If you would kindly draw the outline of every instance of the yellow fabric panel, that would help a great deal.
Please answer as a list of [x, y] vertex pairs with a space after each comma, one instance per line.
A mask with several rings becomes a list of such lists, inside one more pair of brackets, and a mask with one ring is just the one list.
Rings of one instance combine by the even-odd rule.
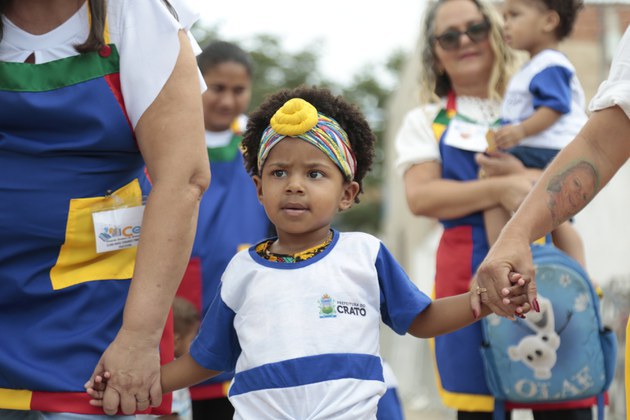
[[445, 125], [437, 124], [434, 123], [432, 126], [433, 132], [436, 139], [439, 142], [446, 128], [446, 126]]
[[29, 410], [32, 396], [32, 392], [27, 390], [20, 390], [8, 389], [0, 388], [0, 406], [4, 409], [25, 410]]
[[227, 396], [228, 394], [231, 383], [231, 381], [226, 381], [222, 383], [223, 393], [224, 396]]
[[108, 196], [74, 199], [70, 201], [66, 231], [65, 241], [61, 248], [58, 260], [51, 270], [50, 275], [53, 289], [58, 290], [88, 281], [114, 279], [130, 279], [133, 275], [136, 253], [136, 247], [97, 254], [92, 213], [115, 208], [138, 206], [142, 205], [142, 192], [137, 179], [131, 182]]

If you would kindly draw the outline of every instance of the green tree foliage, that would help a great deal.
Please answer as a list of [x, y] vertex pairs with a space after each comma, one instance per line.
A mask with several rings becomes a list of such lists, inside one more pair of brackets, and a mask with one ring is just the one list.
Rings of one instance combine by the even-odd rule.
[[[361, 109], [377, 137], [376, 156], [373, 169], [364, 182], [364, 192], [361, 196], [361, 204], [339, 215], [336, 226], [344, 230], [357, 230], [379, 234], [381, 214], [381, 194], [384, 159], [383, 144], [386, 125], [385, 111], [388, 99], [394, 88], [405, 56], [405, 51], [395, 51], [380, 64], [368, 63], [355, 75], [347, 86], [342, 86], [324, 76], [319, 68], [320, 52], [316, 43], [294, 52], [288, 52], [276, 36], [264, 34], [258, 34], [243, 42], [235, 42], [251, 54], [254, 66], [251, 108], [255, 108], [267, 95], [284, 88], [293, 88], [302, 85], [315, 85], [329, 88], [337, 94], [341, 94]], [[197, 25], [192, 29], [196, 38], [202, 46], [211, 41], [220, 38], [220, 31], [216, 28], [210, 28]]]

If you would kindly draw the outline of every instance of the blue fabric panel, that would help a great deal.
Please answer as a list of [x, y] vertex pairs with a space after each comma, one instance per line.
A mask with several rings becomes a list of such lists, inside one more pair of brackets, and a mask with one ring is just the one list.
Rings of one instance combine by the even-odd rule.
[[200, 365], [208, 369], [220, 371], [233, 371], [241, 351], [236, 332], [233, 326], [233, 321], [235, 317], [235, 313], [224, 303], [220, 296], [221, 288], [219, 285], [217, 295], [203, 318], [198, 335], [191, 344], [190, 353], [194, 360]]
[[378, 405], [377, 416], [377, 420], [403, 420], [404, 418], [402, 407], [399, 397], [395, 388], [388, 388], [386, 392], [379, 401]]
[[397, 333], [401, 335], [406, 334], [412, 321], [431, 303], [431, 299], [417, 288], [411, 281], [400, 265], [382, 243], [380, 248], [375, 264], [377, 270], [381, 295], [381, 316], [383, 321]]
[[[460, 149], [444, 144], [444, 139], [448, 130], [448, 126], [439, 142], [439, 148], [442, 161], [442, 178], [450, 180], [463, 181], [476, 180], [478, 177], [479, 167], [474, 159], [475, 152], [468, 151]], [[445, 220], [440, 220], [444, 227], [449, 228], [464, 225], [483, 226], [483, 216], [482, 212], [477, 212], [463, 217]]]
[[[0, 197], [0, 306], [1, 310], [0, 327], [3, 337], [19, 337], [19, 340], [3, 340], [0, 355], [0, 388], [80, 392], [101, 354], [114, 337], [122, 322], [122, 311], [129, 284], [129, 280], [88, 282], [53, 292], [49, 272], [55, 263], [64, 240], [70, 198], [103, 196], [138, 178], [145, 194], [150, 188], [143, 171], [144, 163], [124, 114], [106, 81], [99, 78], [63, 88], [44, 92], [0, 92]], [[93, 307], [95, 301], [106, 302], [107, 309]], [[24, 313], [25, 304], [31, 309]]]

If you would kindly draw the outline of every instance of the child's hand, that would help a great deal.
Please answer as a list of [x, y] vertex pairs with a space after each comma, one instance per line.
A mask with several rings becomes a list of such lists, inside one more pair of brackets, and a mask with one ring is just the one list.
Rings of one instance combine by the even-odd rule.
[[[513, 316], [509, 314], [508, 319], [514, 320], [516, 317], [525, 318], [525, 314], [530, 311], [530, 306], [528, 302], [528, 297], [526, 293], [527, 285], [529, 281], [524, 280], [521, 274], [513, 272], [509, 273], [509, 279], [512, 284], [510, 287], [506, 287], [501, 290], [500, 297], [504, 305], [510, 305], [514, 310]], [[471, 284], [471, 291], [479, 295], [479, 299], [484, 306], [486, 306], [485, 313], [491, 313], [490, 307], [486, 303], [488, 298], [486, 294], [488, 289], [478, 287], [475, 280]], [[475, 313], [474, 307], [471, 300], [471, 305], [475, 318], [478, 318], [479, 314]], [[496, 314], [500, 316], [506, 316], [504, 312]]]
[[517, 305], [515, 312], [515, 316], [522, 318], [525, 318], [525, 314], [529, 312], [531, 308], [527, 296], [527, 285], [530, 281], [524, 279], [520, 273], [510, 272], [509, 279], [513, 286], [501, 289], [502, 301], [505, 304], [512, 304]]
[[97, 375], [95, 378], [94, 382], [88, 381], [84, 386], [86, 389], [86, 391], [92, 398], [89, 403], [94, 406], [103, 407], [103, 400], [104, 392], [107, 386], [107, 382], [111, 375], [110, 372], [105, 372], [103, 376]]
[[516, 124], [510, 125], [503, 126], [497, 129], [494, 134], [494, 141], [496, 145], [499, 149], [508, 149], [515, 146], [519, 144], [522, 139], [526, 137], [526, 135], [523, 126], [520, 124]]

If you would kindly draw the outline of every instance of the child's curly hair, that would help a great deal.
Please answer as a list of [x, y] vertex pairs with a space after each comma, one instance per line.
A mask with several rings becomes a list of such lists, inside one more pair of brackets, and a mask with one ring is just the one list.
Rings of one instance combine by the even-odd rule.
[[[259, 107], [250, 114], [242, 143], [244, 151], [245, 166], [250, 175], [260, 176], [257, 166], [257, 157], [263, 132], [269, 126], [272, 116], [289, 100], [293, 98], [301, 98], [313, 105], [318, 112], [336, 120], [347, 133], [351, 147], [356, 159], [357, 166], [354, 179], [360, 186], [360, 192], [363, 191], [362, 180], [369, 170], [373, 162], [375, 137], [361, 111], [342, 97], [333, 95], [328, 89], [302, 86], [294, 89], [284, 89], [267, 97]], [[355, 201], [359, 203], [358, 194]]]
[[556, 12], [559, 17], [559, 23], [555, 31], [556, 38], [560, 41], [569, 36], [573, 29], [578, 13], [584, 6], [583, 0], [537, 0], [541, 3], [548, 9]]

